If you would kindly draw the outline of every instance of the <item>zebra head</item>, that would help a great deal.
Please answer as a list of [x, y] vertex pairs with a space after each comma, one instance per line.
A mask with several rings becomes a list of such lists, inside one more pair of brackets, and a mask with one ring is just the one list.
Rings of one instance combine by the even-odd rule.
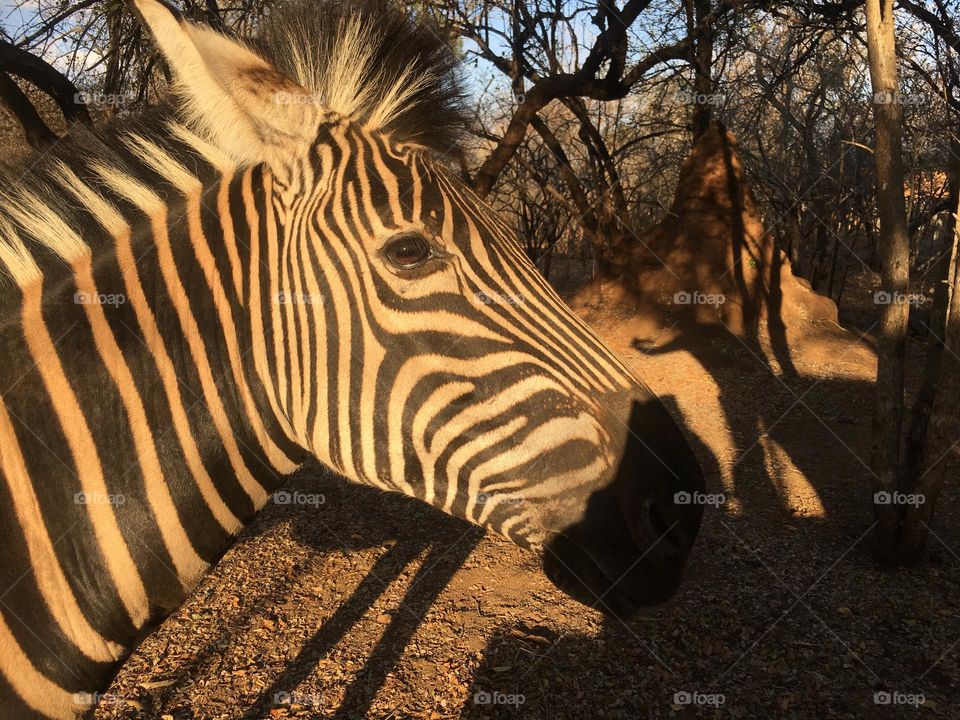
[[576, 598], [618, 613], [660, 602], [675, 592], [701, 519], [701, 508], [685, 500], [704, 488], [699, 466], [679, 427], [652, 393], [555, 294], [521, 250], [511, 231], [457, 176], [446, 163], [461, 115], [453, 61], [443, 42], [386, 3], [324, 4], [274, 13], [256, 46], [240, 44], [208, 28], [189, 23], [155, 0], [135, 0], [173, 73], [183, 110], [209, 158], [227, 158], [244, 178], [244, 202], [254, 209], [254, 253], [244, 285], [248, 296], [250, 355], [265, 398], [264, 409], [292, 440], [349, 479], [417, 497], [449, 513], [476, 522], [542, 554], [547, 575]]

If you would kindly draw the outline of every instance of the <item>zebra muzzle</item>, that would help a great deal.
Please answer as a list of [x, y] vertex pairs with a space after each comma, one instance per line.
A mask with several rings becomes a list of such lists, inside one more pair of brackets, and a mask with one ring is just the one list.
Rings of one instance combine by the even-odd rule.
[[703, 505], [691, 500], [703, 497], [704, 481], [700, 467], [682, 432], [657, 399], [647, 395], [642, 401], [632, 398], [620, 417], [626, 417], [620, 439], [619, 461], [609, 475], [590, 489], [588, 496], [579, 503], [580, 510], [551, 525], [556, 529], [544, 545], [543, 562], [545, 573], [556, 585], [581, 602], [621, 617], [635, 614], [641, 608], [660, 604], [673, 597], [682, 582], [687, 559], [702, 521]]

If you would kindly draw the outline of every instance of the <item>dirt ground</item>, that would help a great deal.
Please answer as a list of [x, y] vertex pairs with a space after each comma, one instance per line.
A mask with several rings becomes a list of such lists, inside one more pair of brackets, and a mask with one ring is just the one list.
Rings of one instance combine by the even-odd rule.
[[627, 318], [586, 308], [585, 315], [685, 423], [715, 492], [727, 501], [708, 511], [687, 580], [674, 602], [628, 622], [607, 618], [565, 597], [540, 573], [536, 560], [511, 544], [411, 500], [348, 484], [315, 468], [300, 472], [288, 489], [323, 496], [323, 504], [271, 505], [258, 517], [183, 607], [144, 642], [121, 671], [93, 717], [174, 719], [351, 718], [956, 718], [960, 717], [960, 547], [956, 487], [941, 499], [928, 567], [891, 573], [877, 570], [870, 558], [869, 442], [873, 370], [868, 337], [825, 329], [825, 345], [795, 362], [795, 377], [775, 376], [764, 359], [734, 337], [660, 347], [634, 343]]

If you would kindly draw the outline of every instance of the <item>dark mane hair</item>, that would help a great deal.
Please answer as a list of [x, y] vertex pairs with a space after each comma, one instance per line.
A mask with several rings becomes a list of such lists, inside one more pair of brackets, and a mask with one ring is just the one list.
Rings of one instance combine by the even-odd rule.
[[[248, 44], [293, 80], [315, 95], [324, 108], [440, 154], [455, 153], [467, 122], [455, 57], [440, 34], [401, 11], [391, 0], [279, 0]], [[177, 190], [136, 152], [136, 141], [147, 141], [200, 180], [215, 176], [216, 168], [210, 160], [212, 147], [170, 100], [138, 114], [121, 117], [95, 129], [75, 124], [55, 145], [12, 162], [0, 161], [0, 273], [21, 287], [43, 277], [49, 268], [88, 253], [100, 242], [107, 242], [102, 232], [91, 231], [97, 224], [76, 194], [76, 188], [85, 188], [112, 202], [116, 194], [94, 171], [95, 166], [111, 168], [142, 182], [163, 197]]]
[[[283, 73], [312, 92], [328, 109], [390, 132], [400, 140], [414, 142], [445, 154], [457, 145], [468, 122], [456, 57], [438, 29], [421, 18], [415, 19], [390, 0], [281, 0], [270, 12], [250, 45]], [[394, 97], [398, 87], [407, 93], [403, 98]]]

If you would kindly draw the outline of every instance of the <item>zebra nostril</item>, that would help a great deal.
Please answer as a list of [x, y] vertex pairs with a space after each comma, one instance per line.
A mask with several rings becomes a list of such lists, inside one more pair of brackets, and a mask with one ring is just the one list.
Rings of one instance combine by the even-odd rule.
[[645, 540], [645, 546], [650, 551], [656, 551], [660, 554], [666, 554], [683, 552], [685, 543], [679, 520], [670, 520], [668, 515], [663, 512], [656, 503], [648, 500], [643, 503], [640, 522], [641, 535]]

